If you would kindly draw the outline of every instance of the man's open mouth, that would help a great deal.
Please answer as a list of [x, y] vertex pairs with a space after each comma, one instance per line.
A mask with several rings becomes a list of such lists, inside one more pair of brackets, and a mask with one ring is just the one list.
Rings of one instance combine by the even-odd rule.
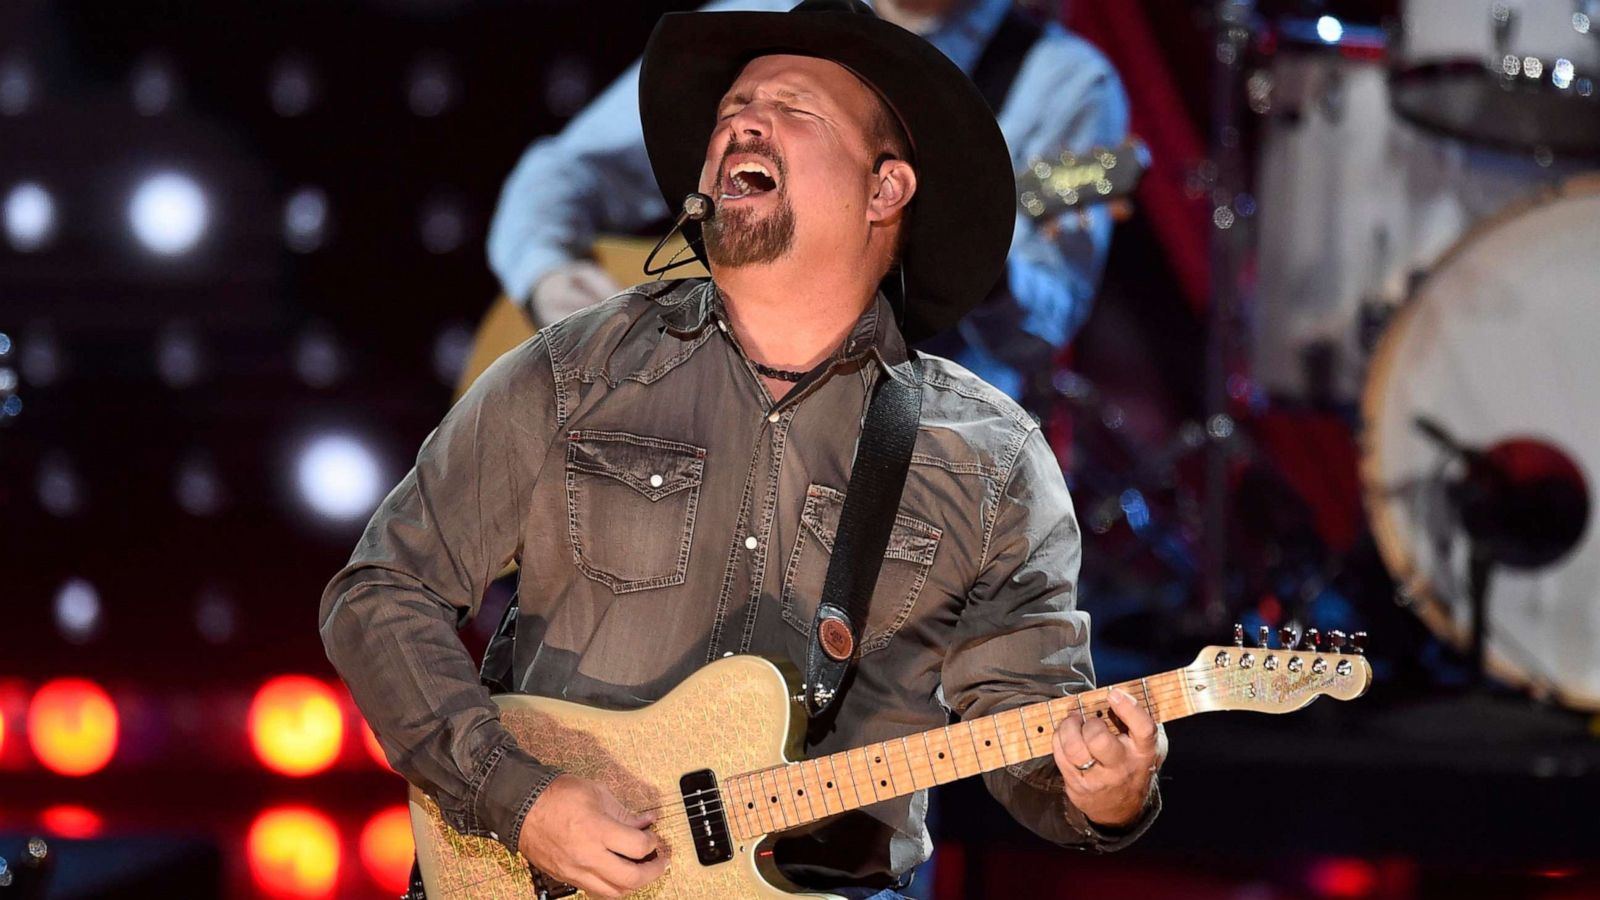
[[778, 184], [770, 169], [766, 164], [757, 161], [741, 161], [731, 166], [723, 180], [721, 200], [730, 200], [749, 197], [775, 190]]

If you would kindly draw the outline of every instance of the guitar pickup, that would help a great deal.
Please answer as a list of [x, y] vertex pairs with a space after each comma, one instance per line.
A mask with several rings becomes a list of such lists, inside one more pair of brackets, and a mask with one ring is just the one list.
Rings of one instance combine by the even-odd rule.
[[733, 848], [721, 797], [714, 773], [709, 768], [684, 774], [680, 780], [680, 788], [690, 833], [699, 862], [706, 867], [731, 860]]

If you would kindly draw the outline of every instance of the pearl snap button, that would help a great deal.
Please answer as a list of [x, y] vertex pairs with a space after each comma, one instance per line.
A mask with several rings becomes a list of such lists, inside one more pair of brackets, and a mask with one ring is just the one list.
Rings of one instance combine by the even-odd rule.
[[660, 487], [664, 482], [664, 477], [658, 474], [654, 474], [649, 477], [649, 482], [652, 487]]
[[766, 419], [771, 423], [777, 423], [780, 418], [780, 414], [777, 412], [772, 412]]
[[755, 536], [748, 536], [744, 542], [747, 549], [753, 550], [757, 548], [759, 542]]

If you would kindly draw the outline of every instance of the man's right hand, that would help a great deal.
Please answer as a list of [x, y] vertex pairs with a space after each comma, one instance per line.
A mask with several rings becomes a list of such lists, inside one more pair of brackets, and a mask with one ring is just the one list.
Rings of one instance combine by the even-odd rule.
[[669, 862], [663, 844], [649, 827], [655, 820], [654, 815], [640, 815], [627, 810], [605, 785], [565, 773], [552, 780], [529, 810], [519, 836], [519, 851], [542, 872], [598, 897], [617, 897], [640, 889], [664, 873]]
[[543, 327], [615, 294], [622, 289], [600, 266], [587, 259], [575, 259], [557, 266], [541, 277], [532, 290], [527, 307], [537, 327]]

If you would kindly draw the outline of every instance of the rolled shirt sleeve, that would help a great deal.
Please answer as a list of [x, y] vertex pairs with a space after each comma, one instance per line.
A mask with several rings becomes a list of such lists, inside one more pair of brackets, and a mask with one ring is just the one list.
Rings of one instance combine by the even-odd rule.
[[[964, 720], [1093, 688], [1094, 678], [1089, 645], [1089, 614], [1075, 607], [1082, 541], [1069, 495], [1049, 445], [1036, 428], [1029, 430], [996, 503], [982, 571], [968, 597], [943, 664], [942, 685], [947, 704]], [[1138, 821], [1124, 829], [1099, 828], [1069, 803], [1052, 757], [1045, 757], [985, 774], [987, 789], [1020, 823], [1049, 841], [1104, 851], [1118, 849], [1139, 837], [1159, 812], [1160, 800], [1155, 784]]]
[[320, 603], [320, 630], [327, 656], [346, 683], [393, 767], [437, 802], [447, 823], [463, 833], [495, 838], [515, 850], [522, 821], [540, 790], [559, 773], [520, 750], [504, 726], [456, 629], [476, 613], [487, 585], [519, 554], [523, 524], [533, 482], [554, 436], [553, 377], [543, 337], [535, 337], [493, 364], [422, 445], [414, 467], [378, 507], [346, 567], [329, 584]]

